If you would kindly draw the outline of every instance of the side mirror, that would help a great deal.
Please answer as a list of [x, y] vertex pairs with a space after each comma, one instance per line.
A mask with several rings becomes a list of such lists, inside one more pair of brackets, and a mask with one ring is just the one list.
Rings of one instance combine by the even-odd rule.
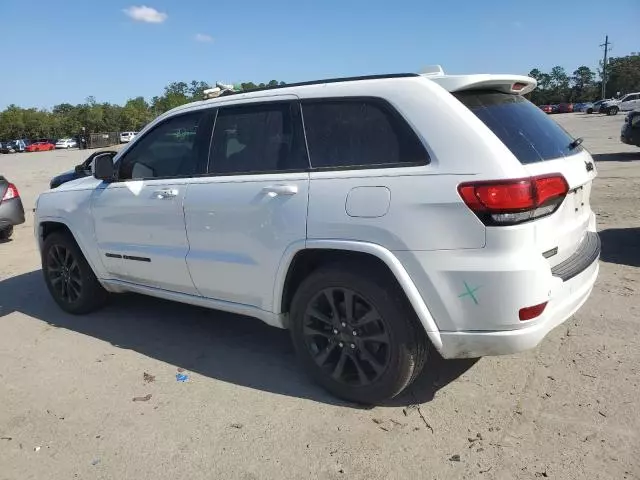
[[113, 160], [113, 156], [108, 153], [100, 154], [95, 156], [91, 167], [92, 169], [93, 176], [97, 179], [109, 182], [114, 180], [115, 170]]

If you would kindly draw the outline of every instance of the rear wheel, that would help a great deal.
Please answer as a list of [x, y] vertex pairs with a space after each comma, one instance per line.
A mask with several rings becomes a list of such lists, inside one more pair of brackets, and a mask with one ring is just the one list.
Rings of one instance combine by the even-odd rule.
[[334, 395], [348, 400], [366, 404], [377, 403], [394, 397], [404, 390], [418, 375], [426, 359], [428, 340], [415, 314], [397, 285], [376, 271], [364, 272], [356, 264], [350, 268], [336, 265], [322, 268], [314, 272], [302, 282], [293, 299], [291, 310], [291, 333], [298, 356], [307, 372], [321, 385]]
[[612, 115], [617, 115], [619, 109], [617, 106], [613, 106], [613, 107], [608, 108], [606, 113], [611, 116]]
[[586, 111], [587, 114], [593, 114], [594, 110], [593, 112], [593, 108], [588, 108]]
[[42, 252], [42, 268], [46, 284], [56, 303], [64, 310], [73, 314], [82, 314], [91, 312], [103, 306], [109, 296], [99, 282], [75, 241], [69, 234], [54, 232], [45, 239]]

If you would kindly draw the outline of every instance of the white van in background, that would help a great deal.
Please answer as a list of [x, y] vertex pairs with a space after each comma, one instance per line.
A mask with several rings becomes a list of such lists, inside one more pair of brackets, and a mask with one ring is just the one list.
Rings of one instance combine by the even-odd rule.
[[120, 143], [127, 143], [131, 141], [136, 136], [138, 132], [130, 131], [128, 132], [121, 132], [120, 135]]

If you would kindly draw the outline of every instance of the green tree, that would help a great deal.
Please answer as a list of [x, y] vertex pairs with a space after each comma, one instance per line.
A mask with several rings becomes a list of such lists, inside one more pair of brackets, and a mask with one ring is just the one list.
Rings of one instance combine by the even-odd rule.
[[640, 91], [640, 53], [635, 52], [630, 55], [623, 57], [613, 57], [609, 59], [609, 63], [607, 69], [607, 77], [606, 94], [607, 98], [615, 96], [619, 91], [621, 95], [628, 93]]

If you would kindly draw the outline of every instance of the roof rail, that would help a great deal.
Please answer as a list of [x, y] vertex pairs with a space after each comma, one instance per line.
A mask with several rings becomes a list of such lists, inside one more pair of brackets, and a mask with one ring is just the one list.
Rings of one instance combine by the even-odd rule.
[[315, 85], [330, 83], [350, 82], [354, 81], [369, 80], [384, 79], [399, 78], [418, 77], [421, 75], [414, 73], [398, 73], [394, 74], [386, 74], [362, 76], [333, 78], [293, 83], [282, 85], [260, 87], [258, 88], [245, 91], [233, 92], [225, 90], [224, 95], [238, 94], [261, 91], [275, 90], [284, 88]]

